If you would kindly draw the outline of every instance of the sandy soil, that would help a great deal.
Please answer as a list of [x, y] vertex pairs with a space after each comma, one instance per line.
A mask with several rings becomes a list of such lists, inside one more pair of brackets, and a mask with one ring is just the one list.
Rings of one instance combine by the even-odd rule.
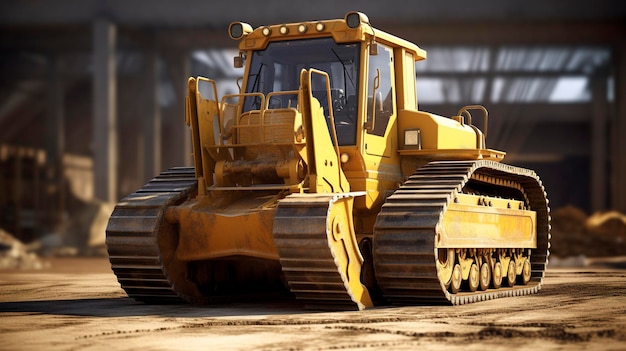
[[359, 312], [310, 312], [294, 301], [243, 303], [206, 307], [183, 305], [157, 306], [144, 305], [126, 297], [109, 268], [106, 259], [56, 259], [50, 261], [47, 269], [36, 271], [0, 270], [0, 350], [260, 350], [325, 350], [332, 349], [355, 350], [387, 349], [406, 350], [440, 350], [444, 349], [487, 350], [533, 349], [542, 350], [626, 350], [626, 270], [604, 266], [595, 266], [578, 269], [566, 268], [553, 268], [548, 271], [543, 290], [532, 296], [500, 299], [462, 306], [382, 307]]

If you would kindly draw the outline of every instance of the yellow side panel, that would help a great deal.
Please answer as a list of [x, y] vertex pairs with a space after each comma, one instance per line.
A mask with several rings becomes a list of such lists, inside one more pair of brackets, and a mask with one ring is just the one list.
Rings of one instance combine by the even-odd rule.
[[444, 216], [437, 240], [437, 247], [442, 248], [536, 248], [536, 212], [532, 211], [507, 209], [491, 207], [453, 203], [448, 206]]
[[422, 149], [476, 149], [477, 145], [477, 139], [476, 134], [472, 128], [466, 125], [463, 125], [454, 120], [440, 116], [425, 112], [408, 110], [400, 110], [398, 122], [399, 130], [400, 148], [404, 147], [404, 131], [410, 129], [420, 129], [421, 143]]

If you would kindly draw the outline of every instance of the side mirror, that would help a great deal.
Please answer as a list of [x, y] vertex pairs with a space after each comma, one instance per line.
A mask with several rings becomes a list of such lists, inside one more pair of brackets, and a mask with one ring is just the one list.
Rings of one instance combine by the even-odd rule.
[[378, 55], [378, 44], [376, 42], [372, 41], [370, 44], [369, 49], [369, 53], [371, 56], [375, 56]]
[[244, 52], [240, 52], [239, 55], [234, 57], [234, 67], [236, 68], [240, 68], [244, 67], [245, 61], [245, 56]]

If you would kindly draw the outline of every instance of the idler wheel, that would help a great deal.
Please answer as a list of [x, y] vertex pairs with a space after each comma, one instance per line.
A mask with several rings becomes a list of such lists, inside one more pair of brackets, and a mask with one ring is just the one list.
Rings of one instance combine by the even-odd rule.
[[478, 291], [477, 290], [480, 284], [480, 273], [478, 267], [475, 263], [473, 263], [470, 268], [469, 274], [467, 282], [468, 290], [472, 292]]
[[490, 267], [488, 263], [485, 262], [481, 264], [480, 271], [480, 278], [479, 287], [481, 291], [487, 290], [488, 289], [492, 279], [491, 276], [491, 271]]
[[453, 269], [451, 278], [450, 287], [449, 288], [451, 293], [458, 293], [460, 290], [462, 283], [463, 279], [462, 278], [462, 270], [460, 264], [456, 263], [458, 264], [455, 264]]
[[506, 282], [508, 287], [513, 287], [515, 284], [517, 275], [516, 274], [516, 265], [514, 260], [510, 260], [507, 271], [507, 277]]
[[500, 262], [496, 262], [493, 269], [492, 274], [492, 282], [493, 288], [498, 289], [501, 287], [503, 278], [502, 273], [502, 265]]
[[531, 279], [531, 266], [529, 258], [525, 258], [524, 260], [522, 272], [519, 278], [519, 282], [523, 285], [527, 285]]

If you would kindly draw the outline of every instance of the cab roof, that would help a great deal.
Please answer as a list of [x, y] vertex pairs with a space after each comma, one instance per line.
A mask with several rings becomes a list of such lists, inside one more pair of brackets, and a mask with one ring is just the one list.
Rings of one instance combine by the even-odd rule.
[[229, 35], [231, 39], [239, 41], [239, 47], [240, 51], [257, 50], [264, 50], [271, 41], [278, 41], [311, 38], [331, 37], [338, 43], [361, 42], [379, 42], [397, 48], [402, 48], [414, 54], [415, 61], [424, 60], [427, 55], [425, 50], [410, 42], [383, 31], [376, 29], [370, 25], [369, 20], [365, 14], [358, 12], [350, 12], [342, 19], [336, 19], [280, 24], [261, 26], [253, 30], [249, 24], [242, 22], [232, 22], [229, 27]]

